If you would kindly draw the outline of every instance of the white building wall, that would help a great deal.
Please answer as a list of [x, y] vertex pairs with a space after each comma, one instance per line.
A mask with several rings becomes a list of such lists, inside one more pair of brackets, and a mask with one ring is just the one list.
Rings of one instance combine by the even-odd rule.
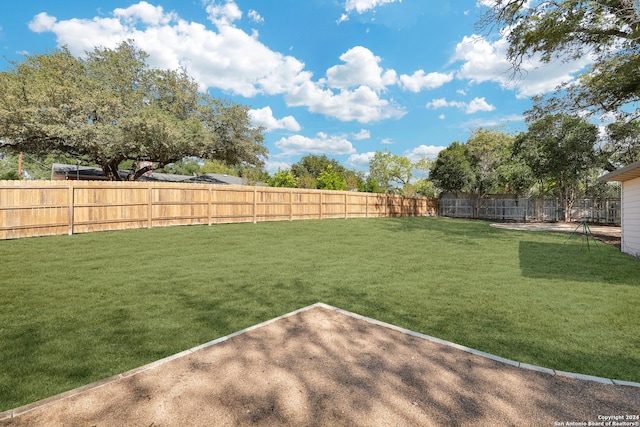
[[640, 257], [640, 178], [636, 178], [622, 183], [622, 227], [621, 232], [622, 236], [621, 247], [622, 251], [636, 257]]

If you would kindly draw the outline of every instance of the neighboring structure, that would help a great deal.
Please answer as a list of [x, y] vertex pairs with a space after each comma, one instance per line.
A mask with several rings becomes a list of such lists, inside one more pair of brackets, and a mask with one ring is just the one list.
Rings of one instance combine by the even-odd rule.
[[[245, 185], [242, 178], [224, 174], [215, 174], [211, 173], [199, 176], [190, 176], [161, 173], [150, 173], [144, 175], [137, 180], [140, 181], [169, 182], [183, 182], [194, 183], [192, 182], [215, 184], [238, 185]], [[61, 164], [52, 164], [51, 180], [108, 180], [101, 168]], [[120, 177], [124, 180], [128, 177], [129, 171], [119, 170]]]
[[617, 181], [621, 182], [622, 203], [621, 210], [621, 247], [622, 251], [636, 257], [640, 258], [640, 161], [639, 161], [610, 173], [599, 178], [599, 180], [604, 182]]

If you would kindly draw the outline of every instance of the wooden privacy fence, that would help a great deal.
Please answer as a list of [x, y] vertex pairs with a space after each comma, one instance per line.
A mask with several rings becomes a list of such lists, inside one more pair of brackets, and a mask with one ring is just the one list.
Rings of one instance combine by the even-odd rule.
[[418, 197], [365, 193], [262, 187], [171, 183], [77, 181], [0, 181], [0, 239], [93, 232], [100, 231], [185, 225], [273, 221], [311, 219], [388, 217], [395, 216], [435, 216], [437, 212], [437, 200]]

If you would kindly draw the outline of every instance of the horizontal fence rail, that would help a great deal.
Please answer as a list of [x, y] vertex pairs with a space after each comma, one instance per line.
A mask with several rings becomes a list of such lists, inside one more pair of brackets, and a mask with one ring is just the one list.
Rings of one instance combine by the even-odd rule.
[[139, 182], [67, 181], [0, 181], [0, 239], [11, 239], [27, 237], [166, 226], [229, 223], [338, 218], [364, 218], [410, 216], [437, 216], [437, 200], [419, 197], [366, 193], [299, 189], [201, 184]]
[[[564, 221], [564, 207], [562, 201], [557, 199], [535, 199], [495, 197], [473, 198], [442, 196], [438, 204], [438, 216], [478, 219], [524, 221]], [[570, 216], [571, 221], [587, 221], [593, 223], [620, 225], [621, 221], [621, 199], [581, 199], [574, 201]]]

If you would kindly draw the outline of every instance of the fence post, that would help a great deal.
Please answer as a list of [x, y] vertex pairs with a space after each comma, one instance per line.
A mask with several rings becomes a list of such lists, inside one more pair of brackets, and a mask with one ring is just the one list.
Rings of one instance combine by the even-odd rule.
[[208, 200], [208, 209], [207, 213], [208, 219], [208, 225], [211, 226], [212, 224], [212, 206], [213, 192], [213, 188], [209, 183]]
[[153, 189], [152, 185], [149, 184], [148, 199], [148, 206], [147, 204], [148, 212], [148, 224], [147, 228], [152, 228], [153, 214], [153, 205], [152, 201], [153, 195]]
[[254, 187], [253, 198], [253, 223], [256, 224], [257, 222], [257, 187]]
[[289, 195], [290, 195], [289, 206], [290, 210], [289, 221], [292, 221], [293, 219], [293, 190], [290, 190]]
[[365, 210], [366, 218], [369, 218], [369, 196], [368, 192], [365, 196]]
[[67, 181], [69, 186], [68, 193], [68, 198], [69, 206], [68, 210], [69, 220], [69, 224], [68, 235], [72, 235], [74, 230], [74, 209], [75, 201], [74, 188], [73, 181]]
[[348, 211], [347, 198], [347, 194], [345, 191], [344, 196], [344, 203], [345, 215], [345, 219], [348, 219]]

